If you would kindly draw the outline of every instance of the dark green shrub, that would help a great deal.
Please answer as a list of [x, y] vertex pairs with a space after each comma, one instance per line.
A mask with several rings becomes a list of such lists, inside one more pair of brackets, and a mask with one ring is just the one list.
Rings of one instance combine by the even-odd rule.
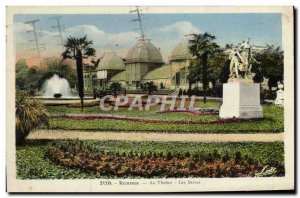
[[23, 92], [17, 92], [16, 103], [16, 143], [17, 145], [22, 143], [28, 135], [30, 131], [42, 125], [50, 126], [49, 125], [48, 119], [49, 115], [43, 104], [38, 101], [38, 100], [28, 98], [26, 94]]

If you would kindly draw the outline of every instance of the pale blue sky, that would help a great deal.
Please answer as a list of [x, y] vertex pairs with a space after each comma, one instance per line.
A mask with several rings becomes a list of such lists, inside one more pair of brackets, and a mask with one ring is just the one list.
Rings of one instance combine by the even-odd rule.
[[[157, 47], [161, 48], [163, 56], [167, 57], [176, 44], [183, 38], [184, 34], [191, 32], [207, 32], [217, 37], [217, 42], [221, 47], [228, 43], [236, 44], [250, 37], [251, 43], [257, 45], [272, 44], [278, 46], [282, 46], [281, 14], [277, 13], [243, 14], [230, 13], [222, 14], [208, 14], [143, 14], [142, 18], [145, 34]], [[139, 33], [136, 29], [139, 24], [131, 22], [137, 16], [133, 14], [92, 14], [86, 15], [62, 15], [61, 21], [65, 28], [65, 36], [72, 35], [76, 35], [87, 34], [90, 39], [94, 41], [95, 46], [98, 52], [107, 50], [105, 48], [112, 48], [116, 44], [120, 45], [118, 50], [123, 57], [130, 47], [134, 45], [136, 38]], [[48, 46], [48, 50], [52, 48], [50, 42], [53, 37], [47, 37], [47, 35], [53, 35], [57, 30], [50, 28], [56, 23], [52, 20], [49, 20], [49, 18], [56, 15], [25, 15], [14, 15], [14, 22], [18, 27], [15, 32], [16, 37], [28, 38], [28, 34], [23, 31], [21, 25], [24, 22], [29, 20], [40, 19], [36, 27], [42, 29], [46, 35], [43, 42]], [[25, 46], [24, 39], [16, 39], [16, 45], [21, 44], [20, 49]]]

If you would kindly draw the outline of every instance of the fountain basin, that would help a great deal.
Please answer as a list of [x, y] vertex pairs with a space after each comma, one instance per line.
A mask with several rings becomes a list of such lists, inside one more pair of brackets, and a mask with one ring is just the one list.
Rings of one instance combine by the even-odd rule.
[[62, 96], [62, 94], [60, 93], [55, 93], [54, 96], [54, 98], [61, 98]]
[[[34, 99], [45, 100], [76, 100], [80, 101], [80, 98], [77, 96], [63, 96], [58, 98], [45, 96], [37, 96], [33, 97], [30, 97]], [[94, 98], [95, 97], [91, 97], [87, 96], [89, 97], [84, 97], [84, 100], [93, 100]]]

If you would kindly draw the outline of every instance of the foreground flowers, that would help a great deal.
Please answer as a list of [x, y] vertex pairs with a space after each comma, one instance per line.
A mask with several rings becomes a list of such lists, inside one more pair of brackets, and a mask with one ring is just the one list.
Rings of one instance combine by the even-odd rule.
[[[178, 153], [171, 150], [159, 149], [150, 143], [139, 143], [145, 150], [134, 149], [129, 152], [125, 151], [127, 143], [124, 144], [125, 150], [118, 151], [114, 149], [108, 150], [103, 149], [103, 147], [79, 141], [66, 141], [51, 145], [47, 148], [46, 155], [51, 161], [58, 165], [65, 167], [78, 169], [87, 173], [99, 176], [127, 177], [129, 176], [150, 178], [153, 177], [253, 177], [265, 167], [265, 163], [262, 163], [254, 156], [245, 155], [242, 151], [226, 152], [219, 150], [211, 150], [208, 148], [194, 152], [195, 150], [189, 148], [188, 150], [184, 149]], [[270, 176], [280, 176], [284, 175], [284, 168], [280, 163], [266, 159], [266, 160], [272, 167], [276, 167], [277, 172]], [[115, 142], [109, 144], [116, 146], [121, 143]]]

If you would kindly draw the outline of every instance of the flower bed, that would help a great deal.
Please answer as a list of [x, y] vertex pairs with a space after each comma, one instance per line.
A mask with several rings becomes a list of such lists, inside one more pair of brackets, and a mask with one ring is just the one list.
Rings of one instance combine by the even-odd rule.
[[169, 109], [164, 111], [160, 111], [156, 113], [182, 113], [182, 112], [186, 113], [190, 113], [196, 115], [218, 115], [219, 113], [219, 111], [214, 109], [190, 109], [192, 110], [186, 109], [182, 109], [174, 107], [176, 108], [173, 109]]
[[[135, 108], [141, 107], [145, 107], [147, 105], [147, 101], [142, 100], [141, 103], [142, 104], [133, 104], [132, 106], [132, 101], [127, 102], [126, 104], [118, 105], [117, 106], [122, 107], [129, 107], [131, 106]], [[116, 106], [116, 105], [116, 101], [111, 101], [111, 99], [108, 103], [112, 106]], [[160, 102], [159, 102], [155, 105], [159, 105], [162, 103]], [[122, 102], [121, 100], [120, 102]]]
[[[130, 152], [122, 151], [115, 151], [114, 142], [109, 142], [112, 151], [108, 151], [104, 150], [105, 146], [101, 149], [88, 144], [85, 146], [83, 142], [75, 141], [67, 141], [49, 146], [46, 153], [47, 157], [56, 164], [65, 167], [79, 169], [88, 173], [94, 174], [98, 176], [107, 176], [107, 175], [120, 177], [129, 176], [134, 176], [150, 178], [153, 177], [252, 177], [263, 169], [266, 165], [256, 160], [257, 158], [246, 155], [238, 151], [227, 151], [223, 153], [218, 150], [210, 150], [210, 144], [208, 150], [204, 149], [200, 150], [196, 153], [190, 152], [194, 150], [184, 150], [180, 153], [175, 153], [170, 150], [158, 150], [150, 143], [143, 143], [147, 151], [150, 150], [147, 154], [142, 151], [137, 151], [131, 150]], [[272, 176], [284, 176], [284, 167], [279, 163], [274, 162], [270, 159], [266, 161], [271, 167], [275, 167], [276, 169]]]
[[[89, 107], [98, 106], [99, 105], [99, 101], [93, 101], [91, 102], [84, 102], [84, 106], [83, 104], [84, 107]], [[81, 108], [81, 103], [80, 102], [78, 103], [72, 103], [67, 105], [67, 107], [72, 108], [72, 107], [76, 107]]]
[[[52, 114], [51, 116], [54, 118], [69, 118], [77, 120], [87, 120], [102, 119], [106, 119], [119, 120], [136, 122], [153, 123], [174, 124], [223, 124], [228, 123], [245, 122], [251, 120], [249, 119], [245, 119], [231, 118], [226, 119], [210, 120], [206, 121], [180, 120], [170, 120], [152, 119], [148, 118], [132, 117], [113, 115], [103, 114]], [[259, 120], [257, 119], [251, 119], [252, 120]]]

